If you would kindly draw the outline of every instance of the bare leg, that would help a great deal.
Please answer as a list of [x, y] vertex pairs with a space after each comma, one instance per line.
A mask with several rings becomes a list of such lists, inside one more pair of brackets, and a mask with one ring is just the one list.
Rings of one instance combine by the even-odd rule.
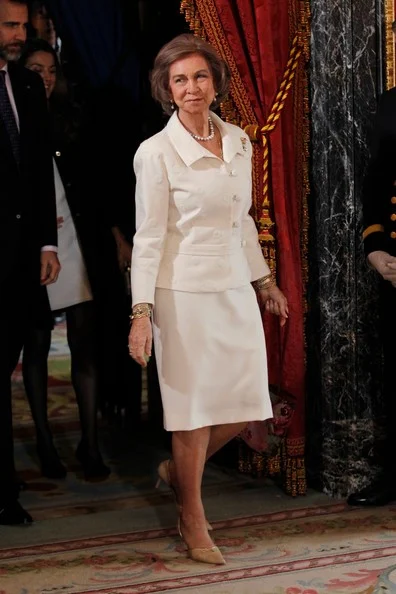
[[[204, 428], [205, 430], [209, 429], [210, 434], [209, 439], [209, 443], [207, 448], [205, 462], [232, 439], [238, 435], [246, 426], [246, 421], [241, 423], [225, 424]], [[177, 498], [180, 504], [182, 504], [182, 495], [181, 490], [179, 487], [179, 478], [172, 460], [169, 468], [171, 476], [170, 477], [172, 485], [177, 489]], [[182, 433], [193, 433], [191, 432], [179, 432]]]
[[248, 423], [244, 422], [241, 423], [236, 423], [220, 425], [215, 426], [211, 427], [211, 431], [209, 443], [207, 450], [206, 461], [225, 445], [235, 437], [245, 428]]
[[207, 531], [205, 515], [201, 494], [201, 486], [203, 473], [211, 431], [209, 426], [195, 430], [174, 432], [172, 437], [173, 455], [177, 480], [178, 489], [182, 503], [181, 528], [183, 536], [189, 548], [212, 548], [213, 543]]

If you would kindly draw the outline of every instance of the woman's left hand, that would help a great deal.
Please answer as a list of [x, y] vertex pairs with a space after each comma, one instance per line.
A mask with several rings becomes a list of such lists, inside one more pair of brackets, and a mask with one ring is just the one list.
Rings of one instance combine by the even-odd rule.
[[258, 294], [260, 305], [265, 306], [265, 310], [270, 313], [280, 316], [280, 325], [283, 326], [285, 325], [288, 318], [289, 311], [288, 306], [287, 300], [285, 296], [279, 288], [275, 284], [273, 286], [267, 289], [263, 289], [258, 292]]

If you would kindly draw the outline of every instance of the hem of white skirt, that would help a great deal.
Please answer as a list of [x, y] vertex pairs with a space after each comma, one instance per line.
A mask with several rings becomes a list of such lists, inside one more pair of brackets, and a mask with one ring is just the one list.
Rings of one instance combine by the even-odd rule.
[[183, 427], [181, 422], [179, 423], [174, 422], [170, 423], [164, 422], [164, 429], [169, 432], [180, 431], [190, 431], [201, 428], [206, 427], [236, 423], [244, 423], [265, 421], [273, 418], [272, 410], [270, 415], [265, 413], [263, 413], [265, 416], [253, 417], [250, 414], [248, 417], [242, 418], [240, 416], [232, 418], [222, 419], [217, 419], [213, 422], [197, 423], [189, 424], [186, 428], [185, 424]]

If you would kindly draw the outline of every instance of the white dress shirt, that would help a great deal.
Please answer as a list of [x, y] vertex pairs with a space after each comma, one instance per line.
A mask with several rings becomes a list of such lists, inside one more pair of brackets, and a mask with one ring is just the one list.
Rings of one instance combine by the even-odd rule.
[[[11, 83], [10, 77], [8, 73], [8, 64], [6, 63], [0, 70], [6, 71], [5, 82], [7, 91], [10, 102], [15, 118], [18, 129], [20, 131], [19, 117], [14, 96]], [[57, 252], [57, 246], [46, 245], [41, 248], [41, 251], [50, 251]]]

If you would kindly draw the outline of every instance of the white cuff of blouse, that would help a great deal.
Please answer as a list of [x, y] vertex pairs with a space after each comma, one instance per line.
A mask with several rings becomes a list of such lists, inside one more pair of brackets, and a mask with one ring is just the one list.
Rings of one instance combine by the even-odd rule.
[[46, 245], [41, 248], [41, 252], [50, 251], [57, 253], [58, 252], [58, 248], [56, 246]]

